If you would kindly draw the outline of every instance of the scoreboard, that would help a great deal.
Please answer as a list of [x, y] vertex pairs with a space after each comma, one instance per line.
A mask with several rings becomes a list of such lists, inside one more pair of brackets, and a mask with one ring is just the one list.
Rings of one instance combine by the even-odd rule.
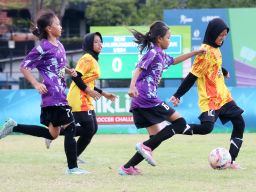
[[[101, 28], [105, 27], [93, 27], [90, 31], [98, 31], [102, 34], [103, 38], [103, 47], [102, 51], [99, 56], [99, 63], [101, 71], [100, 79], [129, 79], [132, 77], [132, 73], [143, 54], [144, 53], [140, 54], [137, 45], [134, 41], [134, 37], [130, 34], [122, 34], [122, 32], [119, 34], [111, 34], [111, 29], [108, 33], [101, 32]], [[183, 54], [184, 50], [183, 34], [172, 34], [170, 40], [171, 42], [169, 48], [165, 52], [170, 55], [174, 57]], [[163, 74], [163, 78], [167, 79], [174, 78], [182, 78], [182, 64], [178, 65], [172, 66], [167, 70]], [[114, 27], [112, 27], [112, 31], [116, 31]], [[110, 26], [106, 28], [111, 28]]]

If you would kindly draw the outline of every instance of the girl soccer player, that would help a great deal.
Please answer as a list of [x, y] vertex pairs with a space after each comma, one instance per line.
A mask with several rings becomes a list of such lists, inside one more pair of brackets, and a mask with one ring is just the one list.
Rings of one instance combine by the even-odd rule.
[[[95, 111], [94, 110], [93, 99], [98, 100], [101, 95], [113, 102], [116, 98], [116, 95], [106, 92], [105, 92], [100, 89], [95, 87], [95, 82], [100, 76], [100, 70], [98, 62], [98, 58], [100, 53], [102, 49], [102, 35], [98, 32], [93, 33], [85, 34], [83, 45], [83, 50], [85, 53], [80, 59], [77, 64], [75, 68], [78, 74], [78, 77], [73, 77], [73, 81], [71, 84], [67, 98], [69, 104], [72, 108], [76, 123], [78, 123], [81, 125], [78, 129], [77, 135], [81, 136], [77, 139], [77, 156], [81, 155], [81, 154], [86, 148], [97, 131], [98, 128]], [[96, 90], [100, 95], [100, 96], [90, 94], [91, 90]]]
[[232, 97], [230, 92], [225, 84], [223, 71], [221, 67], [222, 65], [222, 58], [220, 48], [223, 44], [226, 37], [229, 31], [229, 29], [222, 19], [216, 18], [209, 22], [205, 34], [203, 43], [200, 47], [206, 50], [206, 55], [201, 55], [196, 57], [191, 71], [184, 80], [174, 95], [170, 99], [176, 107], [179, 103], [179, 99], [192, 87], [195, 82], [197, 82], [199, 101], [199, 107], [202, 113], [199, 117], [201, 124], [188, 124], [192, 129], [194, 134], [198, 134], [203, 135], [208, 134], [213, 130], [215, 121], [219, 118], [223, 124], [227, 123], [229, 120], [233, 125], [233, 130], [231, 135], [229, 152], [230, 152], [232, 159], [232, 163], [228, 166], [233, 169], [237, 169], [241, 168], [238, 163], [234, 162], [237, 157], [243, 141], [243, 136], [245, 125], [244, 120], [242, 116], [243, 110], [237, 106]]
[[[74, 138], [75, 128], [73, 115], [66, 99], [65, 89], [66, 87], [64, 76], [65, 72], [66, 57], [65, 50], [63, 46], [58, 39], [61, 35], [62, 28], [58, 18], [51, 10], [47, 10], [41, 12], [37, 20], [37, 26], [32, 33], [40, 39], [40, 44], [32, 49], [25, 58], [21, 64], [21, 71], [25, 77], [41, 95], [42, 100], [41, 105], [41, 114], [40, 118], [42, 124], [48, 127], [48, 129], [41, 126], [17, 124], [14, 120], [10, 119], [3, 125], [3, 129], [0, 133], [0, 139], [14, 132], [17, 132], [34, 136], [47, 138], [52, 140], [57, 138], [60, 131], [60, 127], [64, 127], [65, 133], [64, 145], [68, 166], [66, 173], [71, 174], [84, 174], [88, 172], [77, 167], [77, 157], [76, 142]], [[35, 68], [37, 68], [43, 80], [39, 82], [35, 79], [30, 71]], [[75, 70], [66, 70], [71, 76], [76, 76]]]
[[[101, 96], [101, 95], [110, 100], [113, 101], [116, 99], [116, 95], [106, 92], [105, 92], [95, 86], [95, 81], [99, 78], [100, 74], [100, 70], [98, 62], [98, 58], [100, 53], [102, 49], [102, 35], [98, 32], [90, 33], [85, 35], [83, 43], [83, 50], [85, 53], [79, 60], [76, 66], [76, 71], [78, 75], [76, 77], [72, 77], [73, 81], [70, 87], [67, 98], [69, 104], [72, 108], [72, 110], [75, 120], [79, 124], [76, 128], [76, 136], [79, 136], [77, 143], [77, 156], [79, 157], [88, 145], [95, 134], [98, 128], [95, 111], [94, 110], [93, 99], [98, 100]], [[48, 149], [50, 145], [50, 140], [46, 140], [47, 145]], [[78, 162], [83, 163], [83, 161], [78, 157]], [[61, 136], [63, 133], [61, 130]]]
[[[191, 134], [189, 127], [187, 130], [185, 119], [177, 112], [160, 99], [157, 95], [157, 90], [159, 82], [160, 82], [163, 70], [167, 69], [170, 65], [174, 65], [183, 61], [195, 55], [204, 53], [204, 50], [193, 51], [175, 58], [168, 56], [163, 50], [167, 49], [170, 43], [170, 36], [169, 27], [161, 21], [156, 21], [150, 26], [150, 30], [145, 35], [135, 30], [131, 30], [136, 40], [135, 41], [140, 47], [140, 52], [142, 52], [146, 47], [147, 51], [138, 64], [132, 77], [128, 94], [132, 97], [131, 108], [130, 110], [133, 114], [134, 122], [137, 128], [147, 128], [150, 139], [142, 143], [138, 143], [136, 146], [137, 153], [125, 164], [119, 168], [119, 175], [134, 175], [142, 173], [139, 169], [135, 167], [138, 164], [144, 159], [150, 164], [154, 166], [156, 164], [152, 156], [152, 151], [159, 146], [161, 142], [171, 137], [175, 134]], [[166, 120], [172, 124], [162, 127], [162, 122]]]

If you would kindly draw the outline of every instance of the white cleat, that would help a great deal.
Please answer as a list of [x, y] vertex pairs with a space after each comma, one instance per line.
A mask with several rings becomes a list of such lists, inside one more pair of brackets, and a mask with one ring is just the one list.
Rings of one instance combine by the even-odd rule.
[[49, 139], [45, 139], [45, 144], [47, 149], [49, 149], [52, 142], [53, 141]]
[[7, 136], [13, 132], [13, 127], [17, 126], [16, 120], [15, 122], [14, 120], [10, 118], [11, 119], [9, 119], [4, 123], [3, 128], [0, 132], [0, 139], [1, 139]]
[[77, 175], [84, 174], [90, 174], [90, 172], [79, 168], [77, 166], [76, 168], [68, 169], [66, 170], [66, 174], [73, 174]]

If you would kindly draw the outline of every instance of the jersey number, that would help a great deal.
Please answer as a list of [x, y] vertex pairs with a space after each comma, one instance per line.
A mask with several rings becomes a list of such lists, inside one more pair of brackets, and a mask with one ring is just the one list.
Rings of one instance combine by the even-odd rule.
[[66, 109], [67, 115], [69, 118], [70, 116], [71, 109]]
[[167, 104], [163, 103], [161, 105], [167, 110], [169, 110], [169, 106]]

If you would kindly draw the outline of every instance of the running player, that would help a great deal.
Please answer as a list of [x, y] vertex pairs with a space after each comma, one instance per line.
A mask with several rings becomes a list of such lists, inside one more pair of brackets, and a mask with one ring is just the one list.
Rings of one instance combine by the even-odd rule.
[[229, 75], [226, 70], [223, 75], [222, 62], [222, 57], [220, 49], [229, 31], [228, 27], [222, 19], [216, 18], [209, 22], [205, 34], [203, 43], [201, 48], [206, 50], [206, 54], [197, 56], [194, 61], [191, 72], [187, 76], [182, 83], [175, 94], [169, 99], [173, 102], [174, 106], [178, 105], [182, 96], [192, 87], [195, 82], [197, 82], [199, 101], [199, 107], [202, 113], [199, 117], [201, 124], [189, 124], [192, 129], [194, 134], [198, 134], [203, 135], [211, 133], [214, 127], [215, 121], [219, 118], [223, 124], [227, 123], [229, 120], [233, 125], [233, 129], [230, 140], [230, 146], [229, 151], [232, 158], [232, 163], [228, 166], [233, 169], [239, 169], [241, 168], [239, 164], [235, 162], [242, 144], [245, 125], [242, 115], [243, 111], [240, 107], [239, 108], [233, 99], [230, 92], [225, 84], [224, 77]]

